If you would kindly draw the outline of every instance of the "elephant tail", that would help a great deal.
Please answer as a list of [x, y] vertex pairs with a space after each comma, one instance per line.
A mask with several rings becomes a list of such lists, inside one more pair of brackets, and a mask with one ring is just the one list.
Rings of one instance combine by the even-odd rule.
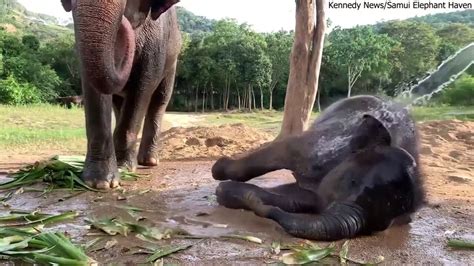
[[294, 236], [302, 238], [325, 241], [330, 241], [353, 237], [363, 232], [366, 227], [366, 219], [364, 210], [355, 204], [351, 203], [334, 203], [322, 213], [318, 215], [297, 214], [284, 212], [280, 209], [274, 209], [269, 213], [268, 218], [275, 220], [284, 228], [286, 232]]

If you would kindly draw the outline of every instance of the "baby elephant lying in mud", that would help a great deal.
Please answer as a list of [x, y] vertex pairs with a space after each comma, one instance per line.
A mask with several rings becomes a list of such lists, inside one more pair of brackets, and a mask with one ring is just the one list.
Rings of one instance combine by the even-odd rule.
[[[259, 216], [271, 219], [279, 223], [289, 234], [299, 237], [318, 240], [335, 240], [384, 230], [395, 222], [409, 223], [411, 214], [422, 204], [424, 194], [418, 164], [418, 143], [415, 125], [407, 110], [400, 105], [370, 96], [359, 96], [339, 101], [332, 105], [319, 116], [309, 130], [300, 135], [273, 142], [239, 159], [220, 158], [211, 169], [215, 180], [233, 180], [220, 183], [216, 191], [218, 202], [225, 207], [250, 210]], [[292, 170], [297, 182], [268, 189], [264, 189], [252, 184], [242, 183], [253, 178], [278, 169]]]

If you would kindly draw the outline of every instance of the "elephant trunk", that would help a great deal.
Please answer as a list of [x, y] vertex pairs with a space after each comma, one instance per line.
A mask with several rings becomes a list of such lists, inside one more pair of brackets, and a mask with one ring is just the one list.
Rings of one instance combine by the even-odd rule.
[[[362, 208], [353, 204], [336, 203], [317, 216], [307, 216], [303, 218], [301, 216], [287, 217], [272, 217], [279, 221], [280, 224], [288, 233], [298, 237], [323, 241], [333, 241], [353, 237], [362, 232], [366, 223], [363, 209]], [[269, 216], [279, 215], [274, 213]]]
[[[123, 1], [112, 4], [108, 1], [99, 1], [95, 0], [78, 2], [74, 15], [77, 46], [81, 62], [82, 75], [85, 82], [86, 82], [99, 92], [105, 94], [111, 94], [116, 93], [122, 90], [126, 84], [131, 72], [135, 50], [135, 33], [128, 19], [123, 15], [125, 7]], [[107, 6], [103, 4], [109, 2]]]

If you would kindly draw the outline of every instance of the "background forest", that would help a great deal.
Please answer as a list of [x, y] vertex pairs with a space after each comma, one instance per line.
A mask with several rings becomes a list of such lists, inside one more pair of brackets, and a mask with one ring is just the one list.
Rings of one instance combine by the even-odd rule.
[[[289, 69], [289, 55], [292, 47], [293, 33], [285, 31], [262, 33], [253, 31], [249, 25], [241, 24], [231, 19], [217, 21], [198, 16], [180, 7], [178, 14], [184, 42], [180, 56], [174, 94], [169, 109], [177, 111], [203, 111], [245, 109], [279, 109], [283, 108]], [[339, 98], [359, 94], [373, 94], [395, 96], [403, 89], [419, 80], [457, 50], [474, 41], [474, 9], [458, 12], [446, 13], [344, 29], [333, 25], [327, 35], [321, 70], [317, 109]], [[25, 104], [45, 102], [53, 102], [56, 97], [81, 94], [79, 69], [74, 47], [73, 24], [61, 26], [54, 17], [29, 12], [14, 0], [0, 0], [0, 104]], [[474, 105], [474, 68], [472, 67], [451, 85], [450, 89], [435, 98], [435, 103], [454, 105]]]

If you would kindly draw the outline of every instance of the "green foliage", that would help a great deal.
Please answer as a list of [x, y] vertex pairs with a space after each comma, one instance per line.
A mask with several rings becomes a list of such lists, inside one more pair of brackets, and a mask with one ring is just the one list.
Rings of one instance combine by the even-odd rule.
[[474, 9], [467, 9], [469, 10], [457, 11], [459, 12], [442, 13], [423, 16], [410, 19], [412, 21], [422, 22], [430, 24], [434, 26], [440, 26], [453, 23], [460, 23], [472, 26], [474, 23]]
[[19, 36], [28, 35], [34, 35], [40, 42], [52, 40], [63, 34], [73, 34], [72, 30], [66, 27], [58, 26], [58, 22], [56, 18], [48, 15], [35, 13], [29, 11], [15, 0], [0, 0], [0, 27], [7, 24], [9, 28], [13, 30], [15, 34]]
[[460, 48], [464, 47], [474, 41], [474, 27], [464, 24], [454, 23], [445, 25], [439, 29], [436, 33], [442, 40], [438, 57], [438, 61], [442, 61], [446, 59], [451, 55], [455, 53]]
[[397, 84], [407, 83], [416, 78], [422, 76], [426, 73], [435, 68], [438, 64], [439, 45], [441, 41], [440, 37], [436, 35], [435, 29], [428, 24], [424, 23], [405, 21], [396, 21], [387, 23], [380, 28], [380, 33], [386, 34], [401, 44], [394, 50], [390, 59], [393, 69], [391, 76], [394, 82], [390, 83], [390, 87], [395, 88]]
[[0, 80], [0, 104], [10, 104], [17, 105], [26, 104], [37, 103], [41, 102], [38, 91], [36, 87], [28, 83], [22, 83], [17, 81], [13, 76], [9, 76], [6, 80]]
[[74, 47], [74, 36], [70, 35], [63, 35], [58, 37], [58, 38], [47, 43], [39, 50], [39, 59], [42, 63], [51, 67], [51, 69], [55, 71], [60, 80], [55, 92], [60, 96], [81, 95], [81, 83], [79, 71], [79, 62]]
[[4, 59], [4, 76], [14, 76], [19, 81], [23, 83], [29, 83], [39, 89], [38, 90], [40, 99], [44, 101], [49, 101], [57, 97], [57, 92], [56, 88], [60, 85], [61, 81], [54, 70], [53, 71], [49, 65], [45, 65], [38, 61], [34, 54], [25, 52], [15, 57], [9, 57]]
[[446, 89], [441, 96], [440, 101], [447, 104], [455, 106], [455, 105], [466, 106], [474, 106], [474, 76], [468, 75], [467, 74], [461, 76], [454, 84]]
[[208, 32], [212, 31], [215, 21], [206, 18], [201, 16], [197, 16], [192, 13], [181, 7], [177, 8], [178, 19], [181, 31], [188, 33]]
[[[289, 73], [289, 59], [293, 42], [293, 32], [256, 33], [248, 24], [240, 24], [230, 18], [217, 21], [197, 16], [181, 7], [177, 7], [178, 18], [183, 38], [183, 44], [179, 60], [174, 93], [169, 109], [185, 111], [228, 109], [283, 108]], [[397, 87], [404, 87], [423, 76], [460, 48], [474, 40], [474, 10], [439, 14], [400, 21], [383, 22], [376, 25], [343, 29], [337, 27], [327, 34], [319, 83], [319, 97], [323, 105], [348, 94], [348, 89], [355, 94], [367, 93], [371, 94], [394, 95]], [[0, 79], [2, 87], [2, 103], [21, 104], [27, 102], [51, 102], [56, 96], [81, 95], [81, 84], [78, 59], [74, 50], [73, 24], [60, 27], [54, 17], [29, 12], [15, 0], [0, 0]], [[456, 85], [454, 89], [449, 90], [453, 95], [443, 97], [445, 103], [456, 104], [454, 93], [469, 93], [464, 86]], [[474, 72], [473, 67], [468, 73]], [[34, 91], [35, 97], [30, 96]]]
[[[354, 28], [348, 29], [335, 28], [329, 35], [328, 40], [329, 44], [325, 49], [325, 59], [329, 61], [324, 65], [335, 68], [337, 72], [344, 74], [349, 97], [352, 88], [365, 72], [369, 72], [373, 75], [380, 79], [388, 79], [390, 68], [389, 55], [397, 43], [386, 35], [375, 33], [371, 27], [365, 26], [359, 26]], [[371, 78], [368, 74], [365, 78]]]
[[22, 43], [25, 47], [25, 48], [29, 49], [33, 51], [37, 51], [38, 50], [40, 46], [40, 42], [36, 36], [32, 35], [24, 35], [22, 39]]

